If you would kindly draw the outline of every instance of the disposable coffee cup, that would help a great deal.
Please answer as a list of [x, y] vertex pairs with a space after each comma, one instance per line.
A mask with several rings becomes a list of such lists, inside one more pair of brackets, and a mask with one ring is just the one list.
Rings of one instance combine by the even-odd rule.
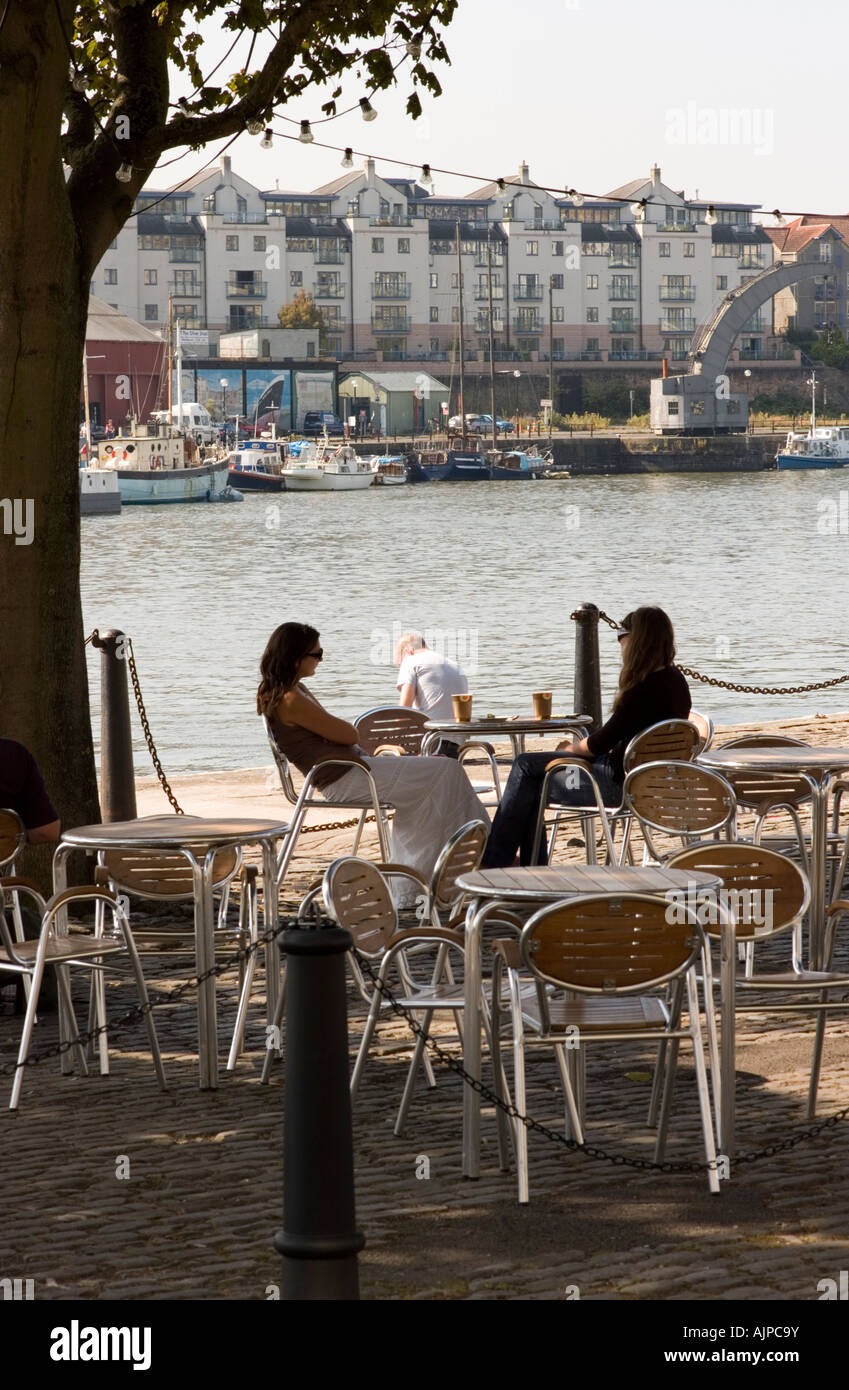
[[546, 692], [534, 692], [532, 696], [533, 700], [534, 714], [534, 718], [539, 719], [550, 719], [552, 710], [552, 691]]
[[454, 719], [458, 722], [469, 722], [471, 718], [472, 708], [472, 694], [464, 694], [462, 695], [454, 695], [452, 699]]

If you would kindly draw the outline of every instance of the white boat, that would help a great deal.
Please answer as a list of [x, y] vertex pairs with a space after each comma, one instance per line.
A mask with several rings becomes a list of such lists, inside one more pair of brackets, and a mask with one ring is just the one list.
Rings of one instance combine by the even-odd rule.
[[128, 504], [143, 504], [217, 500], [228, 485], [229, 461], [225, 456], [201, 461], [199, 447], [193, 439], [186, 439], [176, 428], [154, 424], [133, 426], [114, 439], [102, 441], [98, 447], [98, 467], [115, 471], [122, 502]]
[[373, 457], [368, 460], [374, 477], [374, 485], [398, 485], [407, 483], [407, 472], [403, 455], [382, 455]]
[[775, 456], [778, 470], [820, 469], [833, 469], [849, 466], [849, 426], [821, 426], [810, 429], [806, 432], [789, 432], [785, 444]]
[[326, 435], [323, 439], [300, 446], [300, 452], [296, 455], [290, 453], [281, 471], [287, 490], [296, 491], [336, 491], [362, 489], [371, 486], [374, 479], [369, 460], [358, 456], [352, 446], [344, 444], [338, 446], [330, 445]]
[[92, 467], [81, 467], [79, 471], [80, 475], [80, 512], [81, 516], [94, 515], [109, 515], [121, 513], [121, 499], [117, 476], [114, 470]]

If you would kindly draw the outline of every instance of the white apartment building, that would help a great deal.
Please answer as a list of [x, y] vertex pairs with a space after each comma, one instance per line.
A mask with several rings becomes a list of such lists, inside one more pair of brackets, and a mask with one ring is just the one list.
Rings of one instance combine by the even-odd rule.
[[[495, 357], [537, 360], [629, 362], [656, 358], [685, 359], [692, 334], [727, 294], [773, 262], [773, 243], [752, 217], [759, 205], [688, 199], [663, 183], [659, 167], [595, 200], [556, 197], [535, 185], [524, 162], [518, 173], [459, 198], [440, 198], [409, 179], [382, 178], [372, 161], [309, 193], [259, 190], [233, 172], [229, 157], [174, 190], [145, 190], [136, 210], [95, 272], [91, 291], [150, 328], [167, 323], [170, 297], [176, 319], [200, 336], [197, 352], [214, 354], [219, 332], [278, 325], [278, 310], [302, 291], [312, 295], [324, 319], [323, 354], [343, 359], [442, 360], [456, 351], [460, 336], [460, 277], [466, 356], [484, 361], [489, 353], [490, 301]], [[737, 341], [736, 357], [755, 360], [786, 355], [785, 346], [774, 338], [771, 305], [763, 307]]]

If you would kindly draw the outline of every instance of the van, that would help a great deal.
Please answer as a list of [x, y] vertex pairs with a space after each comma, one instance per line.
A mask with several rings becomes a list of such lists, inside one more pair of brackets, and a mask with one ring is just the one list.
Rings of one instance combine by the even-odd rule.
[[[178, 426], [200, 444], [210, 444], [216, 441], [218, 433], [218, 427], [212, 420], [207, 410], [196, 402], [183, 402], [182, 407], [182, 415], [178, 406], [173, 406], [170, 415], [171, 423]], [[170, 421], [168, 411], [159, 411], [152, 414], [151, 419], [161, 424], [166, 424]]]

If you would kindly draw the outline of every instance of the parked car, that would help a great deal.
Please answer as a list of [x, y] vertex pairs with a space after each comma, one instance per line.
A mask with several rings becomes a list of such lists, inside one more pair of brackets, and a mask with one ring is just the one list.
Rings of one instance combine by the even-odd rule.
[[[465, 431], [469, 434], [485, 434], [491, 427], [490, 423], [486, 421], [486, 417], [477, 414], [467, 413], [465, 419]], [[448, 424], [449, 430], [459, 432], [463, 430], [463, 420], [459, 414], [450, 418]]]
[[[513, 422], [496, 417], [496, 429], [498, 433], [512, 433], [515, 429]], [[492, 424], [492, 419], [491, 415], [486, 414], [479, 417], [486, 425], [486, 432], [491, 432]]]
[[343, 423], [337, 415], [331, 412], [321, 411], [307, 411], [304, 417], [304, 421], [301, 431], [305, 436], [317, 436], [327, 430], [328, 435], [340, 435], [344, 433]]

